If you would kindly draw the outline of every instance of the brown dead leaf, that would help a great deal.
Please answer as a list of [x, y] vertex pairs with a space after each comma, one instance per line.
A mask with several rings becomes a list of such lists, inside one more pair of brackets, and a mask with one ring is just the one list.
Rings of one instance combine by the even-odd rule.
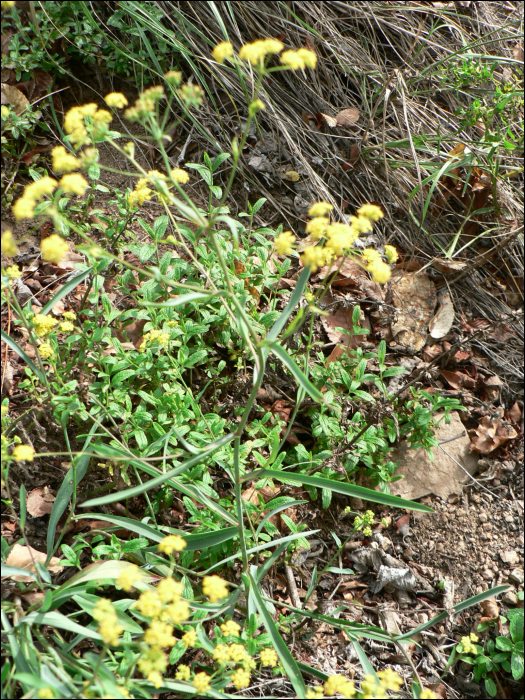
[[501, 387], [504, 383], [497, 375], [493, 375], [484, 379], [483, 384], [487, 394], [488, 399], [493, 402], [499, 398], [500, 394]]
[[520, 62], [523, 62], [524, 58], [524, 47], [523, 42], [520, 42], [516, 43], [513, 49], [513, 55], [514, 59]]
[[12, 85], [2, 84], [1, 91], [1, 105], [12, 105], [16, 114], [18, 115], [22, 114], [29, 104], [27, 97], [18, 89]]
[[515, 403], [511, 408], [509, 411], [509, 417], [512, 422], [516, 424], [519, 424], [521, 420], [522, 414], [521, 408], [517, 402], [515, 402]]
[[447, 335], [451, 328], [454, 321], [455, 315], [453, 303], [451, 299], [450, 295], [447, 291], [441, 298], [438, 309], [434, 317], [430, 321], [429, 326], [429, 330], [431, 337], [438, 339]]
[[497, 619], [499, 616], [499, 607], [494, 597], [492, 597], [485, 600], [480, 603], [483, 612], [483, 616], [480, 622], [485, 621], [491, 621]]
[[423, 348], [422, 353], [422, 359], [426, 362], [430, 362], [443, 352], [443, 348], [441, 344], [436, 344], [431, 346], [427, 345]]
[[46, 485], [46, 486], [33, 489], [28, 495], [26, 501], [27, 512], [28, 511], [32, 517], [41, 517], [52, 512], [55, 497], [51, 492], [50, 488]]
[[454, 260], [436, 258], [433, 262], [433, 266], [445, 274], [449, 274], [460, 271], [466, 268], [468, 263]]
[[359, 110], [355, 108], [348, 108], [341, 111], [334, 117], [323, 113], [319, 113], [320, 116], [330, 128], [334, 128], [339, 127], [343, 128], [352, 126], [359, 120], [360, 114]]
[[[359, 280], [367, 277], [366, 271], [359, 265], [347, 257], [343, 262], [336, 277], [332, 282], [332, 285], [342, 287], [353, 284], [357, 285]], [[329, 275], [337, 271], [342, 258], [337, 258], [331, 265], [320, 268], [317, 274], [316, 280], [323, 280]]]
[[[25, 569], [32, 572], [36, 572], [35, 563], [38, 562], [44, 565], [47, 557], [45, 553], [40, 552], [34, 548], [19, 544], [15, 544], [8, 556], [5, 565]], [[65, 567], [57, 565], [60, 559], [56, 557], [52, 557], [46, 568], [50, 573], [59, 573]], [[18, 581], [29, 582], [33, 580], [31, 577], [20, 575], [6, 577]]]
[[299, 173], [296, 171], [292, 170], [284, 173], [283, 178], [284, 179], [288, 181], [295, 182], [299, 181], [300, 177]]
[[[397, 320], [391, 324], [392, 335], [396, 345], [404, 346], [409, 352], [414, 353], [422, 349], [426, 341], [428, 324], [434, 313], [436, 302], [436, 291], [434, 283], [425, 274], [405, 274], [394, 278], [391, 284], [392, 296], [392, 304], [395, 308], [397, 313]], [[392, 341], [391, 345], [395, 347]]]
[[462, 387], [469, 388], [474, 388], [476, 385], [476, 380], [464, 373], [457, 371], [440, 370], [440, 374], [447, 382], [452, 388], [457, 389]]
[[518, 434], [510, 424], [499, 420], [493, 420], [488, 416], [484, 416], [479, 425], [474, 431], [477, 435], [472, 440], [470, 450], [483, 454], [487, 454], [493, 451], [509, 440], [516, 438]]
[[395, 522], [395, 526], [398, 533], [404, 537], [410, 534], [410, 514], [405, 514], [399, 518]]

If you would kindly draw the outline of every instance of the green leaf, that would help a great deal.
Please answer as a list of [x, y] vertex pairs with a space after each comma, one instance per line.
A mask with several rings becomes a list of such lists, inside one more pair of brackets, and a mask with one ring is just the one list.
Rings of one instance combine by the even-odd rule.
[[511, 658], [511, 669], [512, 675], [515, 680], [519, 680], [523, 676], [524, 672], [524, 661], [523, 652], [520, 654], [513, 652]]
[[300, 670], [287, 645], [281, 636], [265, 604], [262, 599], [258, 589], [257, 584], [251, 574], [241, 576], [247, 585], [249, 582], [249, 595], [254, 601], [266, 629], [272, 640], [273, 646], [298, 697], [305, 698], [306, 690], [305, 684]]
[[297, 474], [286, 471], [277, 471], [265, 469], [257, 473], [258, 478], [268, 477], [280, 481], [289, 481], [296, 482], [322, 489], [323, 488], [349, 496], [361, 498], [365, 500], [395, 507], [404, 508], [421, 512], [429, 513], [433, 512], [432, 508], [421, 504], [360, 486], [349, 484], [328, 479], [322, 477]]
[[50, 311], [57, 302], [66, 296], [90, 275], [93, 271], [93, 267], [90, 267], [69, 280], [45, 305], [40, 312], [42, 315], [46, 315]]
[[383, 378], [386, 378], [394, 376], [398, 376], [403, 374], [407, 372], [406, 371], [404, 367], [391, 367], [386, 370], [383, 374]]
[[3, 329], [0, 329], [0, 335], [2, 340], [13, 350], [14, 350], [40, 380], [41, 382], [45, 384], [45, 375], [41, 371], [33, 362], [29, 357], [19, 346], [12, 338], [5, 333]]
[[309, 380], [299, 368], [294, 361], [281, 346], [274, 342], [269, 342], [265, 341], [262, 347], [267, 347], [282, 361], [292, 374], [301, 387], [314, 399], [321, 403], [324, 403], [324, 398], [322, 394]]
[[494, 681], [490, 678], [486, 678], [485, 681], [485, 688], [488, 694], [492, 697], [496, 697], [497, 693], [497, 688]]
[[57, 628], [66, 630], [80, 635], [84, 638], [88, 637], [94, 640], [102, 641], [101, 635], [96, 631], [75, 622], [58, 611], [51, 611], [53, 612], [43, 613], [33, 612], [21, 618], [15, 626], [15, 628], [25, 624], [30, 625], [36, 624], [39, 625], [46, 625]]
[[[286, 322], [296, 306], [299, 302], [306, 286], [310, 275], [310, 269], [305, 267], [298, 280], [288, 303], [278, 319], [266, 337], [265, 341], [276, 341]], [[262, 351], [263, 357], [266, 358], [269, 353], [269, 348], [263, 346]]]
[[[131, 498], [157, 487], [169, 479], [184, 472], [193, 466], [204, 460], [210, 454], [220, 447], [232, 441], [235, 436], [234, 434], [229, 434], [214, 442], [212, 447], [187, 460], [181, 465], [162, 474], [157, 477], [135, 487], [104, 496], [89, 500], [81, 504], [81, 507], [92, 507], [106, 504], [125, 499]], [[131, 460], [134, 457], [130, 455]]]
[[173, 308], [187, 303], [211, 298], [215, 296], [216, 297], [222, 296], [227, 292], [219, 290], [220, 291], [214, 293], [198, 292], [192, 292], [187, 294], [179, 295], [173, 298], [160, 303], [156, 302], [141, 301], [140, 305], [145, 307], [166, 308]]
[[501, 650], [504, 651], [510, 652], [513, 648], [513, 646], [512, 641], [508, 638], [504, 636], [498, 636], [495, 641], [496, 643], [496, 647]]

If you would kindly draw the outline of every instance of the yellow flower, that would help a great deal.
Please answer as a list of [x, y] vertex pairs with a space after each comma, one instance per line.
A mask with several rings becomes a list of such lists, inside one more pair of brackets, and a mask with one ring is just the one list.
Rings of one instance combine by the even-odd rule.
[[48, 176], [43, 176], [38, 180], [26, 186], [23, 195], [29, 199], [38, 200], [42, 198], [42, 196], [52, 194], [57, 184], [56, 180]]
[[171, 647], [175, 645], [176, 641], [173, 636], [173, 627], [167, 623], [156, 620], [152, 620], [149, 627], [144, 634], [144, 641], [151, 646], [155, 646], [160, 648]]
[[290, 254], [293, 250], [293, 243], [296, 239], [294, 235], [289, 231], [284, 231], [276, 238], [274, 243], [277, 253], [281, 256]]
[[272, 649], [263, 649], [260, 653], [260, 658], [262, 666], [269, 666], [274, 667], [277, 665], [278, 659], [277, 653]]
[[45, 342], [38, 347], [38, 352], [40, 356], [44, 359], [47, 359], [53, 356], [54, 352], [52, 347], [49, 343]]
[[472, 641], [470, 636], [465, 636], [461, 638], [461, 643], [463, 646], [463, 653], [470, 654], [477, 654], [477, 650], [475, 646]]
[[231, 676], [231, 681], [237, 689], [240, 689], [249, 687], [250, 681], [250, 675], [249, 671], [243, 668], [238, 668]]
[[265, 110], [265, 104], [259, 99], [255, 99], [249, 106], [249, 114], [253, 115], [258, 111]]
[[[170, 337], [169, 334], [159, 330], [154, 329], [144, 334], [142, 342], [138, 349], [143, 353], [148, 345], [157, 342], [158, 346], [163, 347], [168, 345]], [[169, 554], [174, 550], [181, 551], [186, 545], [185, 541], [179, 536], [171, 535], [164, 538], [158, 547], [159, 551], [164, 551]], [[167, 551], [167, 549], [163, 549], [161, 546], [166, 539], [166, 547], [171, 547], [171, 551]], [[168, 544], [172, 541], [172, 545]]]
[[479, 637], [475, 634], [474, 633], [470, 633], [470, 639], [474, 642], [475, 642], [479, 641]]
[[26, 219], [32, 219], [34, 216], [34, 211], [36, 204], [35, 200], [31, 200], [24, 197], [21, 197], [16, 201], [12, 207], [13, 214], [17, 220]]
[[[1, 5], [1, 9], [4, 10], [8, 9], [14, 6], [15, 4], [15, 0], [2, 0]], [[50, 696], [47, 697], [54, 697], [54, 695]]]
[[17, 462], [26, 461], [33, 461], [35, 453], [34, 448], [29, 445], [21, 444], [16, 446], [13, 450], [12, 454], [12, 458]]
[[438, 698], [438, 697], [434, 692], [427, 688], [423, 688], [421, 691], [419, 696], [421, 700], [430, 700]]
[[81, 155], [81, 167], [86, 168], [97, 163], [99, 159], [99, 153], [98, 149], [94, 147], [91, 147], [84, 150]]
[[398, 253], [395, 247], [394, 247], [390, 245], [385, 245], [384, 250], [385, 248], [385, 255], [387, 259], [390, 264], [395, 263], [398, 259]]
[[353, 230], [358, 234], [365, 233], [373, 230], [372, 225], [367, 217], [361, 216], [356, 217], [351, 215], [350, 220], [350, 224]]
[[180, 84], [182, 77], [182, 71], [171, 70], [164, 74], [164, 78], [172, 85], [178, 86]]
[[64, 311], [63, 313], [62, 311], [62, 316], [67, 319], [74, 320], [76, 319], [76, 313], [72, 311]]
[[191, 629], [184, 634], [181, 639], [185, 647], [194, 647], [197, 640], [197, 633], [195, 629]]
[[169, 535], [164, 537], [158, 545], [158, 551], [165, 553], [169, 555], [174, 551], [182, 551], [187, 545], [186, 541], [179, 535]]
[[181, 664], [177, 667], [176, 675], [175, 673], [175, 678], [178, 680], [186, 681], [190, 679], [191, 671], [190, 669], [187, 665]]
[[[280, 53], [285, 46], [278, 40], [269, 38], [262, 41], [263, 46], [266, 54], [271, 54]], [[257, 43], [259, 42], [254, 42]]]
[[1, 247], [2, 253], [8, 257], [12, 257], [17, 254], [17, 249], [12, 233], [11, 229], [6, 229], [1, 236]]
[[222, 631], [225, 636], [239, 636], [240, 627], [237, 623], [232, 620], [228, 620], [228, 621], [224, 623], [220, 626], [220, 630]]
[[226, 662], [230, 659], [228, 646], [224, 644], [217, 644], [214, 650], [213, 654], [213, 658], [221, 664]]
[[203, 672], [195, 674], [192, 684], [196, 689], [198, 693], [204, 693], [211, 689], [210, 682], [210, 676]]
[[107, 105], [111, 107], [122, 108], [128, 104], [128, 100], [122, 93], [118, 92], [109, 93], [104, 99]]
[[321, 238], [325, 233], [329, 222], [329, 218], [321, 216], [317, 216], [307, 223], [306, 228], [306, 232], [310, 234], [314, 240]]
[[370, 264], [371, 263], [377, 261], [381, 259], [379, 252], [371, 248], [366, 248], [362, 253], [362, 258], [363, 262]]
[[[42, 700], [49, 700], [55, 698], [55, 694], [53, 688], [49, 687], [41, 688], [38, 691], [38, 697]], [[2, 9], [4, 9], [4, 5], [8, 5], [8, 2], [2, 2]], [[9, 3], [11, 5], [15, 5], [14, 1]]]
[[297, 49], [297, 54], [304, 62], [305, 66], [310, 68], [315, 69], [317, 62], [317, 55], [313, 51], [303, 48]]
[[147, 590], [140, 595], [134, 606], [140, 613], [146, 617], [157, 618], [162, 611], [162, 602], [156, 590]]
[[93, 618], [99, 622], [99, 626], [98, 630], [102, 637], [104, 644], [109, 645], [118, 646], [120, 642], [119, 637], [124, 630], [122, 626], [118, 623], [118, 616], [115, 608], [112, 602], [108, 599], [103, 598], [98, 601], [93, 610], [92, 614]]
[[172, 169], [170, 175], [173, 182], [180, 184], [186, 184], [189, 180], [189, 173], [185, 170], [178, 168], [174, 168], [176, 169]]
[[147, 649], [146, 653], [142, 653], [138, 662], [138, 667], [142, 674], [146, 676], [150, 673], [156, 671], [162, 673], [166, 670], [168, 663], [167, 655], [158, 647], [152, 647]]
[[116, 580], [116, 585], [123, 589], [124, 591], [129, 592], [132, 588], [135, 582], [142, 580], [143, 576], [141, 571], [138, 566], [134, 564], [130, 564], [124, 569], [120, 573]]
[[355, 686], [352, 681], [349, 681], [342, 685], [341, 685], [338, 692], [342, 694], [347, 699], [354, 697], [356, 693]]
[[183, 592], [183, 584], [180, 582], [175, 580], [171, 577], [165, 577], [159, 583], [156, 589], [159, 596], [163, 603], [170, 603], [174, 601], [176, 602], [180, 600]]
[[1, 409], [1, 416], [3, 417], [8, 414], [9, 409], [8, 405], [4, 404], [2, 404]]
[[371, 204], [364, 204], [357, 210], [357, 214], [360, 216], [366, 217], [372, 221], [376, 221], [383, 218], [384, 214], [379, 206]]
[[71, 143], [80, 146], [89, 141], [87, 137], [87, 130], [84, 121], [85, 116], [93, 117], [97, 111], [98, 107], [94, 102], [80, 106], [72, 107], [66, 114], [64, 120], [64, 129], [69, 136]]
[[390, 279], [391, 275], [391, 271], [389, 266], [381, 260], [375, 260], [370, 263], [367, 268], [370, 273], [371, 273], [373, 281], [381, 284], [385, 284]]
[[301, 260], [304, 266], [310, 268], [311, 272], [315, 272], [320, 267], [322, 267], [327, 259], [327, 253], [319, 246], [308, 246], [301, 256]]
[[250, 656], [245, 648], [243, 644], [231, 644], [229, 647], [229, 658], [236, 663], [240, 663], [250, 658]]
[[190, 607], [188, 601], [181, 599], [170, 604], [166, 607], [161, 616], [162, 621], [168, 619], [174, 624], [181, 624], [190, 618]]
[[75, 194], [82, 196], [88, 187], [88, 183], [82, 175], [78, 173], [72, 173], [63, 176], [61, 179], [59, 184], [63, 192], [68, 193]]
[[328, 241], [325, 247], [332, 250], [335, 256], [339, 256], [346, 250], [350, 248], [358, 236], [354, 230], [346, 224], [340, 223], [333, 223], [328, 226], [326, 232], [328, 239]]
[[324, 691], [326, 695], [334, 695], [338, 692], [340, 688], [348, 682], [344, 676], [336, 675], [330, 675], [324, 685]]
[[306, 690], [306, 694], [305, 696], [307, 700], [319, 700], [324, 696], [323, 686], [319, 686], [312, 687], [308, 687]]
[[179, 96], [184, 102], [187, 107], [193, 106], [198, 107], [202, 104], [203, 99], [202, 96], [203, 92], [201, 88], [197, 85], [195, 85], [190, 83], [182, 86], [178, 92]]
[[147, 678], [154, 686], [157, 689], [161, 687], [163, 682], [163, 678], [161, 674], [157, 671], [151, 671], [147, 676]]
[[403, 681], [399, 674], [391, 669], [385, 669], [385, 670], [377, 672], [377, 675], [380, 680], [380, 686], [386, 690], [392, 690], [396, 692], [402, 687]]
[[42, 258], [46, 261], [58, 263], [66, 257], [67, 252], [69, 252], [69, 244], [65, 241], [57, 234], [53, 234], [41, 242], [41, 248]]
[[65, 321], [60, 324], [60, 330], [63, 332], [70, 332], [75, 330], [75, 326], [69, 321]]
[[14, 279], [20, 278], [22, 275], [22, 273], [17, 265], [11, 265], [11, 266], [6, 267], [5, 272], [9, 278]]
[[260, 63], [264, 60], [266, 53], [263, 41], [258, 41], [246, 44], [242, 46], [239, 52], [239, 57], [241, 60], [245, 60], [249, 61], [252, 65], [256, 65]]
[[293, 70], [304, 69], [306, 66], [304, 59], [297, 51], [289, 50], [282, 53], [280, 59], [282, 64], [285, 65]]
[[[6, 105], [2, 105], [1, 108], [1, 119], [3, 120], [8, 118], [10, 114], [10, 110], [8, 106]], [[14, 3], [15, 2], [11, 3], [14, 4]]]
[[53, 328], [57, 325], [58, 321], [48, 315], [36, 314], [32, 319], [33, 328], [36, 336], [39, 337], [43, 337], [51, 332]]
[[52, 167], [55, 172], [69, 172], [80, 168], [81, 163], [77, 157], [66, 151], [65, 146], [57, 146], [51, 150], [53, 161]]
[[326, 202], [322, 201], [313, 204], [310, 208], [308, 212], [308, 216], [313, 217], [324, 216], [329, 213], [333, 210], [333, 206]]
[[213, 49], [212, 54], [214, 58], [217, 62], [222, 64], [226, 58], [232, 57], [233, 53], [233, 47], [231, 43], [223, 41], [225, 42], [221, 42]]
[[203, 579], [203, 587], [202, 585], [203, 594], [208, 598], [211, 603], [214, 603], [228, 596], [228, 583], [215, 574], [211, 576], [205, 576]]

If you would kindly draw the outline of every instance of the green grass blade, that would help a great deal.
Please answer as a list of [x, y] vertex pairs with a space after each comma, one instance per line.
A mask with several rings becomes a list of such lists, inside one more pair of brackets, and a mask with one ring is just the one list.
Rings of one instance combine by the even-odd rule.
[[272, 640], [275, 650], [296, 693], [299, 698], [305, 698], [306, 690], [305, 684], [300, 670], [287, 645], [281, 636], [259, 593], [256, 582], [251, 575], [242, 574], [246, 584], [249, 582], [249, 595], [253, 598], [258, 611], [262, 618], [265, 627]]
[[[275, 341], [284, 327], [288, 319], [300, 300], [310, 276], [310, 269], [305, 267], [298, 280], [294, 290], [287, 305], [268, 333], [265, 340], [268, 341]], [[263, 356], [267, 357], [269, 350], [263, 349]]]
[[88, 269], [83, 271], [79, 274], [69, 280], [53, 297], [42, 309], [40, 312], [43, 315], [47, 314], [52, 309], [55, 304], [71, 292], [92, 273], [94, 267], [89, 267]]
[[282, 481], [296, 481], [300, 483], [318, 488], [325, 488], [337, 493], [360, 498], [369, 501], [391, 506], [427, 513], [432, 513], [433, 509], [427, 506], [395, 496], [359, 486], [336, 481], [321, 477], [298, 474], [291, 473], [287, 471], [279, 471], [267, 469], [257, 472], [257, 477], [262, 478], [266, 477]]
[[324, 403], [324, 399], [323, 395], [309, 380], [306, 376], [299, 368], [295, 362], [281, 346], [274, 342], [268, 343], [266, 340], [266, 345], [262, 347], [267, 347], [282, 361], [292, 374], [301, 387], [315, 400], [321, 403]]

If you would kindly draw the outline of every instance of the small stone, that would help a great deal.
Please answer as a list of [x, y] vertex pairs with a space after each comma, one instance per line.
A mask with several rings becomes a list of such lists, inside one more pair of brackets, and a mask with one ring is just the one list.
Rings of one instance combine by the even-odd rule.
[[487, 568], [483, 570], [481, 576], [486, 580], [490, 580], [493, 578], [494, 574], [494, 572], [490, 569]]
[[502, 561], [506, 564], [510, 564], [510, 565], [518, 563], [520, 558], [516, 551], [512, 550], [506, 550], [499, 553]]
[[478, 516], [478, 519], [480, 523], [486, 523], [488, 519], [488, 517], [485, 512], [481, 512]]
[[414, 552], [410, 548], [406, 548], [402, 556], [403, 559], [408, 562], [408, 561], [413, 560], [414, 556]]
[[522, 584], [524, 581], [524, 572], [523, 568], [516, 568], [510, 573], [509, 577], [509, 581], [510, 581], [517, 584], [518, 585]]
[[515, 522], [514, 521], [514, 517], [510, 514], [506, 514], [504, 517], [505, 521], [509, 523]]
[[428, 622], [429, 616], [425, 613], [418, 613], [416, 616], [419, 623], [419, 624], [423, 624], [427, 622]]
[[514, 590], [509, 590], [502, 594], [502, 602], [510, 606], [514, 606], [518, 604], [518, 598]]
[[499, 479], [495, 478], [494, 477], [492, 484], [495, 487], [497, 487], [501, 485], [501, 481]]

